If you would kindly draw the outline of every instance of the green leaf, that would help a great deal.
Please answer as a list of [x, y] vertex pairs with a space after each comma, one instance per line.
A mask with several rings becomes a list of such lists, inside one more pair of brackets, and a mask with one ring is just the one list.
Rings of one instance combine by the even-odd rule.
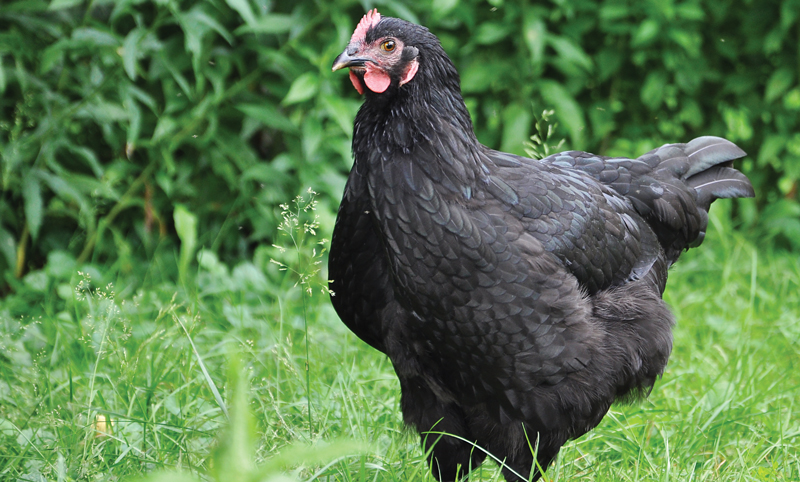
[[3, 62], [3, 57], [4, 56], [0, 55], [0, 94], [4, 93], [6, 89], [7, 83], [7, 81], [4, 67]]
[[418, 8], [410, 8], [406, 6], [403, 2], [391, 2], [391, 7], [394, 12], [396, 17], [404, 19], [412, 23], [421, 24], [421, 21], [416, 12], [420, 12]]
[[762, 42], [763, 44], [763, 52], [768, 55], [779, 52], [783, 47], [786, 34], [785, 30], [779, 27], [776, 27], [765, 35]]
[[305, 120], [303, 124], [302, 139], [303, 153], [307, 160], [313, 160], [318, 148], [321, 143], [324, 133], [322, 124], [316, 116], [310, 115]]
[[[119, 200], [120, 194], [115, 191], [112, 186], [99, 180], [93, 176], [74, 173], [65, 173], [61, 175], [67, 183], [73, 186], [83, 194], [98, 201], [105, 200]], [[94, 215], [91, 211], [85, 214]]]
[[586, 123], [581, 108], [572, 96], [566, 89], [556, 82], [552, 81], [542, 81], [540, 90], [543, 97], [555, 110], [555, 115], [569, 131], [572, 142], [571, 148], [575, 149], [579, 149], [583, 148], [583, 140]]
[[275, 107], [265, 103], [260, 104], [237, 104], [235, 107], [247, 116], [259, 121], [270, 128], [286, 132], [294, 132], [298, 129], [294, 124]]
[[110, 124], [119, 121], [127, 119], [128, 116], [124, 109], [123, 105], [104, 101], [98, 97], [95, 102], [84, 104], [75, 114], [75, 118], [87, 119]]
[[266, 163], [262, 162], [251, 166], [242, 172], [239, 178], [240, 182], [255, 181], [262, 183], [269, 181], [273, 181], [282, 174], [273, 166], [274, 162]]
[[500, 61], [480, 58], [472, 58], [468, 62], [461, 70], [461, 83], [462, 91], [469, 94], [486, 92], [492, 84], [498, 77], [498, 72], [508, 72], [508, 65]]
[[245, 369], [239, 357], [230, 357], [228, 368], [228, 385], [232, 393], [230, 397], [229, 423], [214, 455], [213, 473], [218, 480], [254, 480], [253, 474], [256, 468], [254, 457], [255, 453], [254, 441], [255, 437], [253, 415], [249, 408], [249, 403], [251, 395]]
[[750, 121], [748, 111], [743, 108], [735, 108], [725, 107], [722, 109], [723, 119], [725, 120], [727, 131], [726, 137], [733, 142], [749, 140], [753, 135], [753, 128]]
[[173, 215], [176, 232], [181, 241], [179, 270], [182, 275], [186, 275], [190, 262], [192, 261], [197, 244], [197, 229], [198, 219], [196, 215], [191, 212], [182, 204], [178, 204], [175, 208]]
[[370, 453], [369, 445], [357, 441], [344, 439], [335, 439], [328, 442], [320, 442], [312, 446], [307, 446], [296, 444], [284, 448], [276, 455], [266, 461], [259, 471], [262, 476], [259, 480], [263, 480], [270, 475], [299, 465], [315, 465], [324, 464], [346, 456], [366, 453]]
[[667, 84], [667, 77], [665, 73], [661, 71], [653, 71], [648, 74], [640, 91], [640, 97], [643, 103], [651, 110], [656, 110], [662, 103], [664, 95], [664, 90]]
[[640, 24], [631, 41], [631, 46], [636, 47], [646, 46], [652, 42], [656, 37], [660, 30], [660, 25], [654, 19], [647, 19]]
[[760, 219], [761, 224], [765, 227], [772, 236], [781, 234], [787, 238], [796, 249], [800, 249], [800, 209], [800, 205], [795, 200], [787, 199], [780, 199], [776, 202], [771, 203], [766, 206], [761, 214]]
[[691, 57], [700, 57], [701, 51], [702, 38], [698, 32], [681, 30], [674, 28], [669, 31], [669, 37], [677, 44], [682, 47], [687, 54]]
[[169, 71], [175, 81], [189, 100], [194, 100], [194, 94], [188, 82], [183, 74], [177, 68], [169, 57], [167, 53], [162, 51], [161, 56], [162, 65]]
[[126, 141], [130, 147], [135, 147], [136, 142], [139, 138], [142, 122], [142, 110], [134, 98], [130, 93], [127, 93], [123, 104], [128, 114], [128, 118], [129, 126], [127, 130], [127, 137]]
[[705, 19], [705, 13], [699, 4], [690, 2], [687, 1], [677, 6], [676, 9], [678, 16], [684, 19], [700, 21]]
[[517, 154], [524, 155], [525, 141], [529, 138], [532, 120], [532, 114], [529, 109], [515, 102], [503, 110], [503, 126], [501, 150]]
[[94, 151], [86, 147], [76, 145], [68, 142], [65, 146], [71, 153], [84, 160], [91, 169], [96, 178], [100, 179], [103, 175], [103, 169], [97, 156]]
[[45, 270], [49, 276], [58, 279], [68, 281], [76, 268], [76, 260], [72, 254], [66, 251], [60, 250], [55, 250], [47, 253], [47, 262]]
[[60, 41], [51, 45], [42, 51], [41, 56], [41, 60], [39, 66], [39, 73], [44, 74], [49, 72], [63, 59], [64, 53], [64, 49], [68, 43], [64, 41]]
[[357, 111], [361, 103], [342, 99], [341, 97], [333, 95], [323, 95], [323, 104], [328, 115], [341, 127], [342, 131], [348, 135], [348, 137], [352, 135], [353, 127], [353, 122]]
[[53, 0], [48, 7], [49, 10], [55, 10], [69, 8], [82, 4], [84, 0]]
[[287, 94], [283, 99], [282, 104], [287, 105], [293, 104], [305, 101], [312, 98], [317, 93], [319, 85], [319, 78], [314, 72], [306, 72], [297, 78], [292, 84]]
[[125, 83], [126, 85], [121, 86], [125, 96], [129, 96], [132, 98], [138, 99], [141, 103], [148, 107], [154, 113], [158, 113], [158, 106], [154, 98], [146, 92], [140, 89], [131, 83]]
[[185, 472], [172, 470], [173, 471], [157, 471], [142, 478], [133, 479], [133, 482], [200, 482], [202, 479], [194, 475]]
[[236, 30], [237, 33], [248, 33], [277, 34], [288, 32], [294, 25], [292, 16], [285, 14], [269, 14], [261, 17], [255, 22], [242, 27]]
[[794, 88], [787, 93], [784, 97], [783, 102], [784, 107], [789, 110], [795, 111], [800, 110], [800, 88]]
[[[786, 145], [786, 151], [794, 158], [800, 158], [800, 133], [795, 133], [787, 140]], [[787, 165], [785, 170], [787, 174], [791, 174], [791, 171], [796, 171], [796, 169], [793, 169], [788, 166]]]
[[120, 43], [119, 39], [110, 33], [93, 28], [83, 27], [73, 30], [71, 38], [75, 44], [87, 47], [118, 47]]
[[800, 12], [798, 12], [797, 3], [790, 1], [782, 1], [781, 4], [781, 10], [779, 15], [782, 29], [785, 31], [788, 31], [790, 27], [794, 24], [797, 19]]
[[611, 21], [615, 21], [627, 17], [632, 14], [632, 10], [627, 4], [616, 4], [612, 2], [604, 2], [604, 3], [599, 12], [599, 16], [602, 20]]
[[16, 243], [12, 234], [0, 226], [0, 252], [4, 257], [9, 268], [14, 267], [16, 263]]
[[24, 208], [26, 221], [32, 237], [34, 241], [37, 239], [39, 230], [42, 224], [43, 218], [43, 203], [40, 183], [35, 171], [30, 171], [23, 180], [22, 191], [24, 202]]
[[703, 110], [695, 99], [690, 98], [683, 100], [683, 105], [677, 116], [677, 119], [695, 129], [700, 129], [704, 124], [705, 116]]
[[218, 21], [206, 13], [200, 6], [196, 6], [186, 14], [184, 18], [204, 24], [215, 31], [227, 41], [231, 46], [234, 42], [234, 38], [230, 32]]
[[178, 128], [178, 124], [175, 119], [171, 117], [164, 116], [159, 119], [155, 128], [152, 136], [151, 141], [155, 143], [155, 142], [171, 137]]
[[72, 185], [63, 178], [44, 171], [39, 171], [38, 175], [59, 198], [67, 202], [74, 202], [78, 204], [81, 214], [89, 215], [89, 205], [85, 197]]
[[590, 122], [593, 130], [592, 134], [597, 138], [602, 138], [613, 132], [618, 128], [618, 124], [614, 118], [614, 114], [611, 110], [607, 102], [599, 102], [587, 111]]
[[624, 55], [618, 48], [605, 48], [595, 55], [595, 60], [598, 67], [597, 77], [600, 81], [604, 81], [619, 72], [619, 71], [624, 59]]
[[237, 11], [244, 20], [245, 20], [246, 24], [251, 26], [256, 23], [256, 19], [253, 12], [250, 4], [248, 0], [226, 0], [226, 3], [232, 8]]
[[479, 25], [479, 26], [473, 38], [476, 43], [480, 45], [488, 45], [496, 43], [506, 37], [510, 32], [510, 25], [493, 22], [487, 22]]
[[787, 66], [776, 70], [770, 77], [766, 84], [765, 97], [765, 102], [770, 103], [777, 99], [787, 90], [793, 85], [795, 78], [795, 69]]
[[146, 31], [140, 28], [136, 28], [129, 33], [125, 38], [122, 45], [122, 50], [123, 66], [128, 77], [132, 80], [136, 80], [136, 74], [137, 60], [139, 57], [139, 43]]
[[546, 23], [531, 9], [525, 12], [523, 29], [525, 42], [530, 54], [531, 63], [536, 68], [541, 68], [544, 58], [544, 54], [547, 35]]
[[566, 37], [552, 36], [552, 35], [547, 38], [548, 43], [555, 49], [559, 57], [581, 67], [587, 71], [591, 71], [593, 68], [593, 63], [590, 57], [584, 52], [582, 48]]
[[451, 12], [459, 2], [458, 0], [433, 0], [432, 5], [432, 10], [436, 15], [440, 17], [445, 15]]
[[180, 22], [184, 33], [185, 41], [185, 49], [192, 54], [192, 64], [195, 75], [199, 81], [203, 76], [201, 70], [201, 59], [205, 57], [203, 52], [204, 46], [204, 36], [211, 30], [209, 26], [204, 23], [197, 20], [193, 14], [198, 9], [193, 10], [180, 16]]

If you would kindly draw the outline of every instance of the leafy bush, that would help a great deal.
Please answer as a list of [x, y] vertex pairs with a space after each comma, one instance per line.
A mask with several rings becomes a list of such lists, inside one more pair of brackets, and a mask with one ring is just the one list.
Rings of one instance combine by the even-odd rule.
[[345, 100], [333, 85], [339, 78], [322, 79], [337, 48], [329, 17], [339, 16], [343, 38], [349, 18], [331, 8], [327, 15], [309, 2], [295, 7], [292, 13], [276, 13], [244, 1], [218, 2], [124, 2], [93, 4], [88, 10], [81, 1], [31, 2], [26, 0], [0, 6], [2, 118], [3, 193], [0, 238], [3, 265], [18, 276], [43, 264], [47, 253], [55, 248], [72, 252], [79, 265], [89, 261], [131, 271], [137, 260], [174, 247], [180, 233], [179, 220], [196, 220], [199, 235], [193, 244], [208, 248], [228, 260], [250, 256], [252, 247], [268, 241], [280, 219], [273, 207], [312, 182], [332, 200], [340, 194], [349, 160], [347, 133], [358, 102], [353, 98]]
[[[344, 75], [330, 73], [330, 62], [344, 47], [366, 5], [351, 0], [274, 2], [264, 0], [154, 1], [13, 0], [0, 4], [0, 149], [3, 192], [0, 202], [0, 267], [12, 288], [23, 274], [44, 266], [51, 251], [69, 253], [78, 266], [100, 264], [115, 272], [134, 273], [141, 260], [159, 255], [166, 273], [176, 273], [188, 260], [178, 259], [179, 219], [197, 221], [195, 247], [210, 250], [227, 262], [251, 256], [257, 244], [269, 244], [281, 217], [274, 206], [313, 185], [320, 192], [322, 229], [328, 231], [349, 164], [351, 123], [360, 101]], [[567, 147], [614, 155], [635, 155], [661, 144], [709, 134], [727, 136], [753, 155], [742, 165], [758, 189], [758, 205], [740, 202], [739, 218], [763, 235], [800, 244], [797, 195], [800, 161], [797, 1], [707, 0], [663, 1], [579, 0], [521, 6], [518, 2], [433, 0], [379, 5], [381, 12], [428, 25], [439, 37], [461, 72], [463, 89], [481, 141], [491, 146], [523, 154], [536, 113], [553, 108]]]

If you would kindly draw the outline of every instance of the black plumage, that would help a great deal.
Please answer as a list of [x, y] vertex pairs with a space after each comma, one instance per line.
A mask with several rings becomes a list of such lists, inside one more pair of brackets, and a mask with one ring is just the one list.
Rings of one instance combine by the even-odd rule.
[[367, 343], [389, 356], [401, 383], [403, 419], [420, 432], [436, 478], [454, 481], [485, 458], [484, 453], [458, 438], [471, 441], [504, 461], [507, 480], [539, 476], [530, 447], [535, 447], [539, 465], [545, 470], [565, 442], [595, 428], [613, 402], [647, 394], [664, 368], [671, 350], [673, 317], [661, 298], [669, 269], [683, 250], [702, 242], [712, 200], [754, 195], [747, 177], [729, 166], [746, 153], [725, 139], [704, 136], [685, 144], [666, 145], [635, 159], [611, 158], [575, 151], [563, 152], [538, 161], [489, 149], [478, 142], [460, 92], [458, 73], [435, 37], [426, 28], [397, 19], [380, 17], [374, 10], [361, 21], [346, 50], [334, 61], [334, 70], [349, 67], [352, 83], [366, 98], [356, 118], [353, 138], [354, 166], [349, 176], [333, 234], [329, 264], [334, 307], [346, 325]]

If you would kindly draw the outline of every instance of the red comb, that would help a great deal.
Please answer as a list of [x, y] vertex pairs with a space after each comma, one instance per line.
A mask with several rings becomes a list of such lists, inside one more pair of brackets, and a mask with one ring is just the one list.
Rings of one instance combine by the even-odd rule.
[[364, 40], [367, 32], [370, 28], [376, 25], [380, 21], [381, 17], [376, 8], [366, 13], [357, 26], [351, 38], [351, 43]]

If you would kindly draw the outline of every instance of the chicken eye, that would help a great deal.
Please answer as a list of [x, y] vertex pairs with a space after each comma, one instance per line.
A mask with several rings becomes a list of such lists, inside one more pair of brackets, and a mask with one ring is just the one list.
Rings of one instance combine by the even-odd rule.
[[391, 40], [387, 40], [381, 44], [381, 49], [387, 52], [391, 52], [396, 49], [396, 45], [395, 41]]

